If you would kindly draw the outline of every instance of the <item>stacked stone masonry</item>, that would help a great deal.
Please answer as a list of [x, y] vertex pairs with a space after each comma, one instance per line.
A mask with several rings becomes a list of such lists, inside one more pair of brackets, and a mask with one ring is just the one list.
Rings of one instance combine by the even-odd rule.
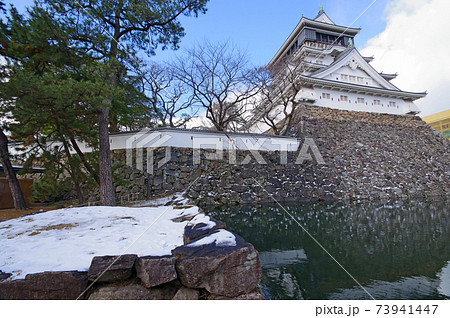
[[213, 205], [263, 203], [271, 203], [275, 200], [286, 202], [348, 200], [434, 196], [450, 195], [450, 170], [447, 163], [450, 153], [450, 143], [418, 117], [347, 111], [312, 106], [302, 108], [302, 112], [295, 114], [287, 133], [302, 140], [306, 137], [313, 138], [326, 164], [318, 164], [314, 156], [300, 164], [295, 163], [299, 153], [287, 153], [287, 164], [281, 163], [282, 154], [275, 152], [259, 151], [266, 164], [261, 164], [250, 151], [237, 150], [235, 164], [233, 155], [226, 151], [221, 154], [211, 150], [201, 150], [201, 162], [194, 164], [193, 149], [170, 148], [170, 161], [163, 165], [159, 165], [166, 155], [166, 148], [153, 149], [153, 174], [147, 174], [147, 154], [145, 150], [142, 169], [126, 166], [126, 150], [113, 151], [113, 164], [119, 167], [115, 172], [125, 181], [125, 185], [116, 185], [116, 193], [120, 201], [138, 200], [168, 192], [184, 191], [200, 205]]

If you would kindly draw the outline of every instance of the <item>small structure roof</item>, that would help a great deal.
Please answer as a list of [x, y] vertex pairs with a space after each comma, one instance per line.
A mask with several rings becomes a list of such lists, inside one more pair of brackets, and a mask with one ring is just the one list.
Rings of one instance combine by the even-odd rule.
[[313, 19], [316, 21], [327, 23], [335, 25], [335, 24], [327, 15], [323, 9], [324, 8], [321, 8], [318, 13], [316, 17]]
[[[31, 167], [30, 172], [33, 173], [42, 173], [46, 170], [43, 168]], [[19, 165], [12, 165], [13, 170], [17, 173], [18, 172], [22, 169], [23, 169], [23, 166]], [[0, 165], [0, 176], [4, 175], [3, 174], [3, 167], [1, 163]]]

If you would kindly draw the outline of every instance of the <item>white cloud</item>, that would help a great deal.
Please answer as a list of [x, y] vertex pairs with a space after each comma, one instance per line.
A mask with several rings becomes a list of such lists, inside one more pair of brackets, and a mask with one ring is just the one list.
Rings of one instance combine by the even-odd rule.
[[450, 12], [450, 0], [394, 0], [388, 4], [385, 12], [387, 25], [384, 31], [368, 41], [366, 45], [361, 51], [364, 56], [374, 56], [375, 60], [371, 64], [379, 71], [390, 73], [398, 72], [398, 77], [391, 82], [402, 90], [415, 92], [428, 91], [428, 96], [416, 102], [422, 111], [421, 117], [445, 110], [450, 109], [450, 33], [450, 20], [448, 16]]

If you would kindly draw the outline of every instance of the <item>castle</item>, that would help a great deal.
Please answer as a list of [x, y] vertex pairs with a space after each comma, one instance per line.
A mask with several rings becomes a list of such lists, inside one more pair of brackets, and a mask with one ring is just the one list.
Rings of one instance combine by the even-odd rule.
[[274, 76], [274, 85], [293, 86], [293, 81], [287, 83], [277, 79], [281, 73], [284, 77], [287, 72], [295, 72], [295, 84], [302, 87], [295, 91], [295, 103], [300, 103], [304, 105], [320, 106], [343, 110], [358, 111], [399, 115], [417, 115], [420, 111], [413, 101], [426, 96], [426, 92], [411, 92], [403, 91], [390, 82], [398, 75], [377, 72], [370, 64], [374, 57], [363, 57], [354, 45], [354, 38], [360, 32], [360, 28], [355, 28], [336, 25], [321, 8], [317, 16], [313, 20], [303, 17], [287, 39], [266, 67], [270, 70], [276, 69]]

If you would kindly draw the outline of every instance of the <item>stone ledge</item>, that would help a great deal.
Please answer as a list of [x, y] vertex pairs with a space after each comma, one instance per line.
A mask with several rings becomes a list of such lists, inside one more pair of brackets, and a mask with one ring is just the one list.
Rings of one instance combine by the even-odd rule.
[[146, 257], [139, 257], [136, 263], [136, 268], [137, 276], [142, 282], [146, 288], [150, 288], [170, 282], [177, 278], [177, 273], [175, 267], [176, 258], [170, 256], [164, 257], [157, 257], [150, 256]]
[[23, 279], [1, 282], [0, 285], [0, 299], [7, 300], [75, 300], [81, 295], [86, 288], [88, 283], [87, 272], [71, 271], [66, 271], [64, 272], [46, 272], [34, 274], [29, 274]]
[[129, 278], [133, 275], [134, 268], [137, 257], [137, 255], [133, 254], [125, 254], [127, 255], [115, 256], [98, 256], [94, 257], [91, 263], [90, 267], [88, 271], [88, 278], [90, 281], [105, 282], [114, 282], [121, 281], [125, 280]]

